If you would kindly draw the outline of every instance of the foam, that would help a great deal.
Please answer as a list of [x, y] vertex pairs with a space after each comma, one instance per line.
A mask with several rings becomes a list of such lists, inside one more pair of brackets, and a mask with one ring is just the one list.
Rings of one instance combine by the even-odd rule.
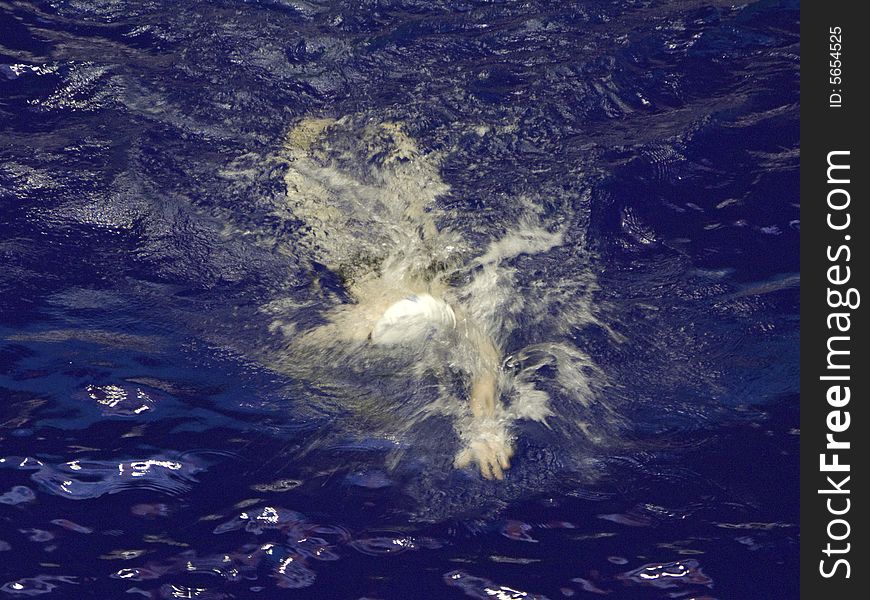
[[[582, 352], [560, 340], [509, 351], [508, 343], [516, 329], [533, 325], [542, 331], [563, 336], [570, 328], [598, 322], [591, 305], [591, 292], [598, 288], [589, 268], [578, 269], [572, 281], [547, 281], [548, 289], [521, 290], [519, 258], [553, 252], [565, 244], [565, 225], [549, 225], [529, 199], [517, 199], [525, 208], [519, 219], [481, 249], [470, 244], [460, 232], [438, 224], [446, 220], [437, 200], [452, 191], [440, 177], [442, 154], [423, 151], [396, 123], [379, 123], [357, 117], [303, 120], [289, 133], [283, 155], [286, 165], [286, 203], [275, 206], [276, 217], [299, 224], [300, 235], [285, 252], [304, 255], [339, 275], [348, 297], [329, 296], [317, 327], [301, 326], [278, 300], [264, 309], [274, 317], [273, 330], [287, 337], [283, 356], [275, 359], [272, 366], [300, 378], [335, 381], [362, 405], [380, 407], [390, 399], [359, 401], [369, 380], [386, 375], [418, 382], [435, 379], [436, 391], [423, 408], [396, 417], [390, 436], [401, 436], [420, 421], [437, 415], [450, 417], [461, 445], [459, 456], [473, 447], [510, 447], [515, 437], [515, 422], [528, 419], [547, 424], [555, 418], [569, 422], [575, 430], [589, 433], [595, 428], [577, 410], [593, 405], [604, 376]], [[468, 405], [473, 382], [494, 373], [495, 408], [486, 419], [475, 418]], [[555, 386], [571, 406], [567, 411], [553, 411], [551, 394], [535, 375], [545, 362], [556, 370]], [[516, 370], [504, 370], [501, 363], [512, 360], [522, 365]], [[456, 389], [456, 374], [464, 384]]]

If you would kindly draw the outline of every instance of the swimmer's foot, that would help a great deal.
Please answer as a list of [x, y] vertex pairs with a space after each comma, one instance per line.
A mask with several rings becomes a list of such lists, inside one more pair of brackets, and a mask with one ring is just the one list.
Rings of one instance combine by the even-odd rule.
[[483, 477], [487, 479], [494, 479], [502, 480], [504, 476], [504, 471], [510, 467], [510, 460], [514, 452], [511, 442], [506, 436], [499, 436], [499, 439], [480, 439], [471, 442], [457, 454], [454, 464], [456, 468], [465, 468], [473, 463], [478, 466]]

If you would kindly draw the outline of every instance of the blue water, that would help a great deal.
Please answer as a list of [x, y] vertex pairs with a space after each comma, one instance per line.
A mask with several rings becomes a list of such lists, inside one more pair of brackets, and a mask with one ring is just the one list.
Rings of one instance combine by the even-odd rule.
[[[519, 2], [386, 0], [373, 2], [51, 0], [0, 4], [0, 595], [60, 598], [656, 598], [768, 600], [798, 598], [798, 2]], [[522, 320], [508, 338], [508, 354], [551, 334], [592, 358], [603, 380], [588, 409], [590, 424], [603, 422], [597, 407], [612, 407], [617, 424], [596, 441], [554, 426], [519, 422], [514, 464], [500, 483], [451, 467], [456, 441], [445, 423], [431, 418], [396, 440], [368, 423], [353, 428], [347, 396], [272, 366], [281, 349], [262, 307], [280, 300], [311, 308], [296, 316], [316, 323], [319, 305], [346, 300], [341, 278], [304, 254], [298, 224], [276, 219], [271, 209], [284, 196], [284, 164], [274, 159], [291, 129], [304, 117], [345, 117], [400, 124], [424, 150], [443, 154], [441, 176], [451, 189], [437, 201], [452, 226], [481, 248], [512, 227], [522, 203], [565, 230], [566, 246], [546, 254], [515, 258], [520, 294], [546, 294], [547, 285], [568, 287], [593, 304], [600, 322], [552, 332]], [[345, 380], [394, 399], [408, 383], [361, 371]], [[589, 290], [573, 275], [581, 268], [596, 278]], [[390, 459], [395, 444], [407, 449], [398, 463]]]

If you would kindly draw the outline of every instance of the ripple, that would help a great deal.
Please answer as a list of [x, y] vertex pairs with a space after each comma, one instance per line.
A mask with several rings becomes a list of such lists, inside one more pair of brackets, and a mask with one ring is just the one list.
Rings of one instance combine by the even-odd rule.
[[305, 537], [287, 544], [304, 557], [322, 561], [336, 561], [341, 557], [333, 550], [333, 546], [323, 538], [315, 537]]
[[393, 481], [382, 471], [372, 470], [374, 471], [361, 471], [350, 473], [345, 476], [345, 482], [350, 485], [370, 489], [376, 489], [388, 487], [393, 485]]
[[646, 515], [634, 514], [606, 514], [598, 515], [599, 519], [610, 521], [622, 525], [633, 527], [648, 527], [653, 525], [654, 521]]
[[686, 160], [679, 150], [671, 146], [657, 145], [645, 149], [641, 149], [640, 153], [647, 161], [654, 178], [659, 181], [672, 183], [680, 180], [684, 174]]
[[692, 559], [663, 563], [649, 563], [620, 575], [618, 579], [625, 581], [630, 581], [642, 585], [665, 589], [673, 588], [690, 585], [699, 585], [712, 587], [713, 581], [702, 571], [699, 561]]
[[13, 468], [21, 470], [38, 470], [44, 467], [43, 463], [37, 459], [32, 457], [10, 456], [0, 458], [0, 467]]
[[505, 586], [500, 586], [485, 578], [473, 576], [461, 570], [455, 570], [444, 574], [443, 579], [448, 586], [458, 588], [469, 597], [481, 600], [490, 600], [494, 598], [501, 600], [547, 600], [546, 596], [538, 594], [532, 594]]
[[298, 512], [278, 507], [266, 506], [258, 512], [244, 512], [233, 519], [216, 527], [212, 533], [219, 534], [243, 529], [248, 532], [260, 535], [263, 531], [273, 529], [287, 531], [294, 529], [307, 522], [305, 516]]
[[139, 557], [145, 554], [146, 550], [114, 550], [107, 554], [100, 555], [99, 558], [105, 560], [131, 560]]
[[0, 75], [3, 75], [6, 79], [11, 80], [16, 79], [22, 76], [33, 75], [43, 75], [52, 73], [56, 71], [56, 67], [51, 67], [44, 65], [12, 64], [2, 63], [0, 66]]
[[532, 525], [527, 523], [515, 520], [507, 520], [501, 529], [501, 534], [506, 537], [513, 540], [518, 541], [532, 542], [537, 543], [538, 540], [534, 539], [528, 532], [532, 530]]
[[158, 592], [159, 598], [176, 600], [181, 599], [214, 600], [224, 600], [232, 597], [226, 593], [206, 588], [186, 586], [175, 584], [165, 584], [160, 587]]
[[104, 416], [137, 417], [151, 412], [156, 408], [157, 398], [154, 392], [144, 390], [140, 387], [112, 385], [87, 385], [83, 398], [93, 402], [98, 406]]
[[19, 529], [19, 532], [27, 535], [29, 541], [36, 542], [45, 542], [53, 540], [55, 536], [52, 533], [45, 530], [34, 528], [29, 529]]
[[34, 100], [31, 105], [45, 111], [67, 110], [72, 111], [95, 111], [111, 105], [114, 101], [118, 90], [112, 79], [109, 67], [88, 62], [82, 63], [70, 63], [57, 71], [62, 74], [62, 82], [48, 97]]
[[603, 595], [609, 594], [610, 590], [606, 590], [599, 587], [593, 582], [584, 578], [577, 577], [572, 579], [572, 582], [580, 584], [581, 590], [588, 592]]
[[139, 568], [123, 568], [111, 574], [110, 577], [114, 579], [120, 579], [134, 581], [152, 580], [157, 579], [163, 575], [163, 572], [151, 569], [147, 567], [141, 567]]
[[170, 515], [172, 511], [170, 507], [165, 503], [141, 503], [131, 506], [130, 510], [131, 514], [142, 517], [149, 518], [165, 517]]
[[288, 589], [299, 589], [309, 587], [313, 584], [316, 578], [315, 572], [306, 566], [299, 556], [287, 556], [279, 562], [271, 574], [276, 581], [277, 587]]
[[78, 584], [77, 578], [72, 576], [56, 576], [41, 575], [31, 578], [24, 578], [8, 582], [0, 586], [0, 590], [10, 595], [29, 596], [35, 596], [50, 593], [62, 584]]
[[14, 486], [11, 490], [1, 495], [0, 496], [0, 503], [10, 505], [15, 505], [23, 503], [30, 502], [35, 500], [35, 494], [31, 489], [25, 486]]
[[333, 537], [335, 538], [336, 543], [345, 544], [349, 542], [352, 538], [350, 531], [349, 531], [343, 527], [335, 525], [321, 525], [313, 524], [305, 529], [308, 534], [317, 534], [322, 536]]
[[50, 521], [51, 523], [59, 526], [69, 531], [85, 534], [89, 534], [93, 533], [93, 529], [78, 524], [66, 519], [55, 519]]
[[190, 489], [192, 483], [196, 482], [194, 475], [204, 469], [203, 465], [196, 464], [189, 454], [182, 462], [177, 455], [169, 455], [118, 462], [94, 460], [75, 460], [55, 465], [43, 464], [30, 478], [39, 485], [42, 490], [61, 497], [78, 500], [86, 500], [131, 489], [147, 489], [171, 495], [177, 495]]
[[534, 564], [542, 561], [542, 559], [532, 558], [514, 557], [498, 555], [490, 555], [490, 560], [497, 563], [516, 564], [523, 565]]
[[302, 484], [302, 481], [293, 479], [283, 479], [265, 484], [256, 484], [251, 486], [251, 489], [262, 492], [273, 492], [280, 493], [292, 490], [298, 487]]
[[406, 536], [378, 536], [372, 537], [357, 538], [350, 543], [351, 547], [360, 552], [372, 556], [390, 555], [399, 554], [411, 550], [415, 550], [420, 548], [414, 538]]

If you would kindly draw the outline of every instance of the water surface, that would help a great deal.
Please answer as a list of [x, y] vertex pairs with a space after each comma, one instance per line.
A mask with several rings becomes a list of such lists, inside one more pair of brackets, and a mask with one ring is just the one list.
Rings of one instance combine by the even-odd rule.
[[[798, 4], [794, 2], [507, 2], [55, 1], [0, 2], [0, 588], [5, 596], [193, 598], [673, 598], [760, 599], [797, 598], [798, 354]], [[503, 481], [486, 481], [472, 469], [454, 469], [468, 368], [461, 353], [381, 354], [332, 334], [300, 347], [305, 332], [329, 331], [342, 311], [371, 296], [358, 284], [386, 266], [433, 281], [496, 340], [514, 457]]]

